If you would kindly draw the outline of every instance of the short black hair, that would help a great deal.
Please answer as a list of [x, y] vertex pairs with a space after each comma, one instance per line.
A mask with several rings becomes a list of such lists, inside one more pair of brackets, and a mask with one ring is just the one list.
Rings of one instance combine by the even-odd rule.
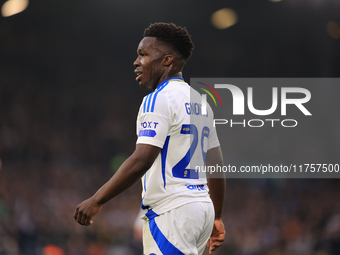
[[185, 61], [188, 60], [191, 55], [194, 48], [195, 47], [187, 30], [185, 27], [176, 26], [176, 25], [172, 23], [168, 23], [158, 22], [159, 23], [154, 23], [144, 30], [144, 37], [156, 37], [159, 41], [163, 42], [175, 50], [182, 56]]

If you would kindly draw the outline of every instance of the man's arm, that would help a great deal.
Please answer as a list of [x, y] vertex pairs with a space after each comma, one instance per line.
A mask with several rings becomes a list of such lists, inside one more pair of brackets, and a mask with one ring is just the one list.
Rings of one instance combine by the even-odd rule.
[[110, 180], [101, 187], [93, 196], [86, 200], [81, 203], [77, 206], [73, 216], [79, 224], [88, 226], [93, 223], [92, 219], [101, 209], [104, 203], [105, 203], [119, 194], [137, 182], [152, 165], [154, 161], [160, 152], [161, 148], [146, 144], [137, 144], [134, 152], [120, 167], [116, 173], [112, 176]]
[[[210, 238], [208, 241], [209, 253], [212, 254], [212, 251], [216, 250], [220, 246], [221, 246], [224, 240], [225, 236], [225, 229], [222, 220], [222, 214], [226, 187], [225, 183], [225, 179], [222, 175], [221, 178], [208, 178], [208, 183], [210, 196], [213, 202], [215, 211], [215, 218], [213, 230]], [[218, 165], [222, 167], [224, 165], [222, 153], [220, 146], [215, 148], [210, 149], [207, 153], [205, 162], [207, 167], [210, 166], [214, 166]]]

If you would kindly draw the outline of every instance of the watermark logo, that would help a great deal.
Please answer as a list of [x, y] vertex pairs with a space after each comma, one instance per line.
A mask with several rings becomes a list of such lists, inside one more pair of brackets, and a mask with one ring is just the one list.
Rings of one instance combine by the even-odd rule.
[[[197, 82], [202, 85], [203, 85], [211, 90], [217, 97], [222, 107], [222, 104], [223, 106], [221, 99], [219, 95], [215, 89], [209, 85], [201, 82]], [[209, 94], [213, 101], [214, 101], [216, 107], [217, 105], [216, 101], [214, 97], [207, 89], [200, 87], [198, 88], [204, 91], [208, 94]]]
[[[207, 115], [207, 99], [206, 94], [202, 94], [202, 99], [201, 103], [202, 107], [202, 115]], [[211, 90], [217, 97], [222, 107], [222, 102], [220, 97], [219, 95], [215, 89], [209, 85], [201, 82], [199, 82], [197, 83], [203, 85]], [[205, 88], [199, 87], [197, 88], [200, 89], [207, 93], [212, 99], [215, 105], [216, 107], [217, 105], [216, 101], [215, 99], [211, 92]]]
[[[203, 116], [207, 113], [207, 93], [217, 107], [217, 101], [215, 97], [219, 100], [220, 106], [224, 106], [220, 95], [226, 94], [231, 95], [232, 101], [232, 116], [242, 116], [246, 115], [246, 111], [251, 114], [258, 116], [267, 116], [279, 112], [280, 116], [287, 116], [287, 106], [296, 109], [304, 115], [307, 116], [311, 116], [312, 114], [307, 108], [305, 104], [311, 100], [311, 93], [308, 89], [301, 87], [293, 87], [285, 86], [281, 87], [275, 86], [266, 87], [267, 95], [256, 94], [256, 100], [253, 92], [257, 90], [256, 86], [252, 87], [248, 86], [245, 89], [243, 83], [243, 91], [239, 86], [228, 83], [222, 83], [219, 81], [214, 82], [213, 87], [205, 82], [197, 81], [196, 84], [204, 85], [197, 88], [206, 93], [202, 95], [201, 103]], [[283, 127], [295, 127], [299, 124], [296, 119], [283, 119], [283, 120], [275, 118], [259, 119], [252, 119], [248, 120], [244, 119], [240, 122], [220, 118], [218, 119], [214, 119], [214, 124], [231, 124], [231, 126], [238, 124], [243, 126], [256, 127], [262, 127], [267, 121], [273, 127], [276, 122], [280, 122]], [[254, 106], [254, 102], [262, 101], [271, 101], [270, 107], [267, 106], [265, 109], [259, 109]]]
[[[306, 108], [303, 104], [308, 102], [311, 98], [311, 94], [310, 91], [304, 88], [296, 88], [286, 87], [281, 89], [281, 115], [286, 115], [286, 108], [288, 104], [292, 104], [296, 106], [305, 115], [312, 115]], [[233, 115], [244, 115], [244, 104], [245, 98], [243, 93], [241, 89], [234, 85], [228, 84], [215, 84], [215, 88], [227, 89], [231, 92], [233, 99]], [[247, 103], [249, 111], [254, 114], [262, 116], [267, 115], [274, 113], [277, 108], [278, 104], [278, 88], [273, 86], [272, 90], [272, 105], [270, 109], [264, 110], [259, 110], [254, 108], [253, 101], [253, 87], [248, 87]], [[287, 98], [288, 93], [299, 93], [305, 96], [302, 98]], [[218, 97], [222, 106], [222, 102], [218, 94], [215, 89], [210, 86], [206, 84], [202, 83], [212, 89]], [[209, 91], [205, 90], [207, 89], [200, 88], [209, 94], [212, 98], [216, 106], [216, 101]], [[205, 105], [206, 108], [206, 102]]]

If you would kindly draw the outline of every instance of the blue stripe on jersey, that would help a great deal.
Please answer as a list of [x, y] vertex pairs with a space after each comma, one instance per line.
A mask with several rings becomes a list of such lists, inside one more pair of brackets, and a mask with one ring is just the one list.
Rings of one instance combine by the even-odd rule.
[[148, 211], [145, 215], [149, 220], [153, 219], [155, 217], [160, 216], [156, 213], [155, 213], [152, 209]]
[[143, 106], [143, 113], [145, 113], [146, 108], [147, 100], [150, 95], [150, 94], [146, 96]]
[[[173, 80], [176, 81], [184, 81], [184, 79], [180, 77], [173, 77], [163, 82], [158, 86], [156, 90], [148, 95], [147, 96], [144, 102], [143, 109], [143, 113], [148, 112], [154, 112], [154, 108], [156, 100], [158, 94], [169, 82]], [[151, 110], [150, 107], [151, 99], [153, 97], [151, 106]]]
[[150, 94], [149, 95], [147, 104], [147, 108], [146, 112], [149, 112], [151, 99], [154, 93], [154, 92]]
[[[141, 208], [144, 210], [149, 208], [149, 206], [144, 206], [143, 202], [145, 195], [144, 195], [143, 199], [142, 197]], [[146, 174], [148, 173], [145, 173], [144, 176], [144, 186], [143, 184], [144, 188], [144, 191], [146, 191]]]
[[155, 93], [152, 104], [151, 111], [152, 113], [154, 110], [154, 108], [156, 100], [158, 93], [170, 82], [167, 82], [163, 84], [162, 85]]
[[163, 255], [185, 255], [181, 251], [168, 241], [158, 227], [155, 221], [155, 218], [153, 218], [149, 220], [149, 223], [150, 231], [156, 243]]
[[148, 173], [145, 173], [144, 176], [144, 186], [143, 184], [144, 187], [145, 192], [146, 190], [146, 174]]
[[143, 210], [148, 209], [149, 209], [149, 206], [144, 206], [143, 201], [145, 196], [144, 196], [141, 203], [141, 207]]
[[161, 152], [161, 158], [162, 170], [162, 174], [164, 185], [164, 190], [165, 188], [166, 183], [165, 174], [166, 162], [168, 147], [170, 136], [167, 136], [167, 137], [164, 144], [162, 149]]

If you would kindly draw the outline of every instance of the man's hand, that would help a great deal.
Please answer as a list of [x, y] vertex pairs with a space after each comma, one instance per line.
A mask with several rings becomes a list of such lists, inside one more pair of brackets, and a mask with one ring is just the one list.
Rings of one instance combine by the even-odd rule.
[[207, 245], [209, 248], [209, 254], [210, 254], [222, 245], [223, 242], [225, 237], [225, 230], [224, 225], [221, 219], [215, 219], [214, 224], [214, 225], [210, 239], [208, 241]]
[[161, 148], [147, 144], [137, 144], [134, 153], [126, 160], [124, 162], [113, 176], [90, 198], [78, 205], [73, 215], [75, 219], [79, 224], [88, 226], [93, 223], [92, 219], [101, 209], [104, 204], [137, 182], [152, 165], [157, 157], [161, 153]]
[[73, 215], [74, 218], [79, 224], [87, 226], [91, 225], [93, 222], [92, 218], [101, 210], [102, 207], [103, 206], [95, 202], [93, 197], [90, 198], [84, 201], [77, 206], [75, 211]]

